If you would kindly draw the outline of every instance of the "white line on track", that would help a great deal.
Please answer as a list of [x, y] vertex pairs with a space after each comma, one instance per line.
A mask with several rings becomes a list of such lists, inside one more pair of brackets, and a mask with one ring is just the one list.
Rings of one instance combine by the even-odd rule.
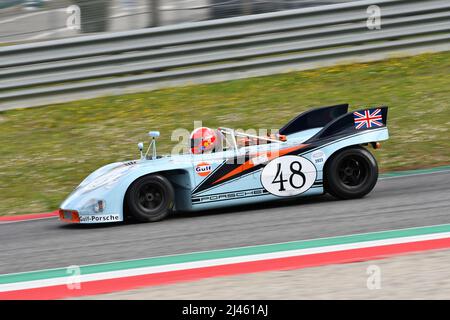
[[24, 19], [27, 18], [38, 15], [45, 14], [49, 14], [59, 12], [65, 12], [66, 10], [66, 8], [62, 9], [58, 9], [43, 11], [30, 13], [18, 16], [0, 21], [0, 24], [14, 22], [18, 20]]

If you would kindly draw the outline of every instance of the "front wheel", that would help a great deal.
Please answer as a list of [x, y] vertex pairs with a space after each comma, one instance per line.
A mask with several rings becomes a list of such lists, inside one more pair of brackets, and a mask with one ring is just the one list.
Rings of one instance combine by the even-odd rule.
[[338, 198], [343, 199], [348, 199], [361, 198], [370, 192], [374, 187], [378, 178], [378, 168], [376, 160], [372, 154], [366, 149], [362, 147], [352, 147], [341, 151], [335, 154], [332, 158], [328, 160], [324, 170], [325, 178], [325, 191]]
[[164, 176], [158, 175], [148, 175], [140, 178], [133, 182], [128, 191], [125, 198], [128, 209], [132, 217], [139, 221], [146, 222], [153, 222], [161, 220], [168, 216], [173, 206], [174, 198], [174, 190], [170, 182]]

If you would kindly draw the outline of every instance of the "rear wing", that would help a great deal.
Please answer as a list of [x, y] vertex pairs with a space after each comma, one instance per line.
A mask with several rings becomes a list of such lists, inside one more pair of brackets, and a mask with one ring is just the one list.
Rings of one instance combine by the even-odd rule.
[[357, 110], [352, 112], [347, 113], [341, 116], [329, 123], [321, 130], [307, 141], [306, 143], [314, 142], [320, 139], [326, 139], [331, 137], [335, 138], [339, 136], [344, 136], [367, 130], [371, 130], [386, 127], [387, 123], [388, 106], [382, 106], [370, 108]]
[[340, 104], [338, 105], [318, 108], [302, 113], [293, 119], [280, 129], [279, 133], [283, 135], [288, 135], [297, 132], [309, 129], [323, 127], [329, 123], [335, 120], [348, 112], [348, 104]]

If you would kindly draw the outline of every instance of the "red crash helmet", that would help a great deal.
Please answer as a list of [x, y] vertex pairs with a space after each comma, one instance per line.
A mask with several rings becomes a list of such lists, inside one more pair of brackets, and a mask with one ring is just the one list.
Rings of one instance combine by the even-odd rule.
[[190, 137], [191, 145], [191, 153], [196, 154], [200, 154], [211, 151], [213, 150], [216, 142], [217, 141], [216, 132], [212, 129], [206, 127], [202, 127], [196, 129], [192, 132]]

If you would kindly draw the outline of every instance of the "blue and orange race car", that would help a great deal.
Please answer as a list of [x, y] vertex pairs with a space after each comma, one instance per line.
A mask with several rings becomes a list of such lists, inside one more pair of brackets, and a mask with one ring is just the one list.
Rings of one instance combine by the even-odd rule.
[[[200, 148], [198, 152], [163, 156], [157, 156], [155, 144], [159, 132], [149, 132], [152, 140], [145, 155], [140, 142], [141, 158], [137, 160], [109, 164], [93, 172], [80, 184], [60, 206], [60, 219], [67, 222], [84, 223], [103, 223], [124, 221], [128, 218], [146, 222], [160, 221], [174, 211], [191, 211], [309, 196], [329, 193], [337, 198], [348, 199], [363, 197], [374, 188], [378, 177], [378, 169], [376, 160], [366, 147], [371, 145], [375, 150], [380, 146], [379, 142], [388, 139], [387, 118], [388, 107], [382, 106], [348, 112], [348, 104], [313, 109], [300, 114], [279, 130], [278, 134], [260, 136], [241, 133], [229, 128], [217, 128], [214, 141], [199, 140], [200, 147], [214, 145], [214, 149]], [[198, 137], [194, 137], [191, 148], [195, 149]]]

